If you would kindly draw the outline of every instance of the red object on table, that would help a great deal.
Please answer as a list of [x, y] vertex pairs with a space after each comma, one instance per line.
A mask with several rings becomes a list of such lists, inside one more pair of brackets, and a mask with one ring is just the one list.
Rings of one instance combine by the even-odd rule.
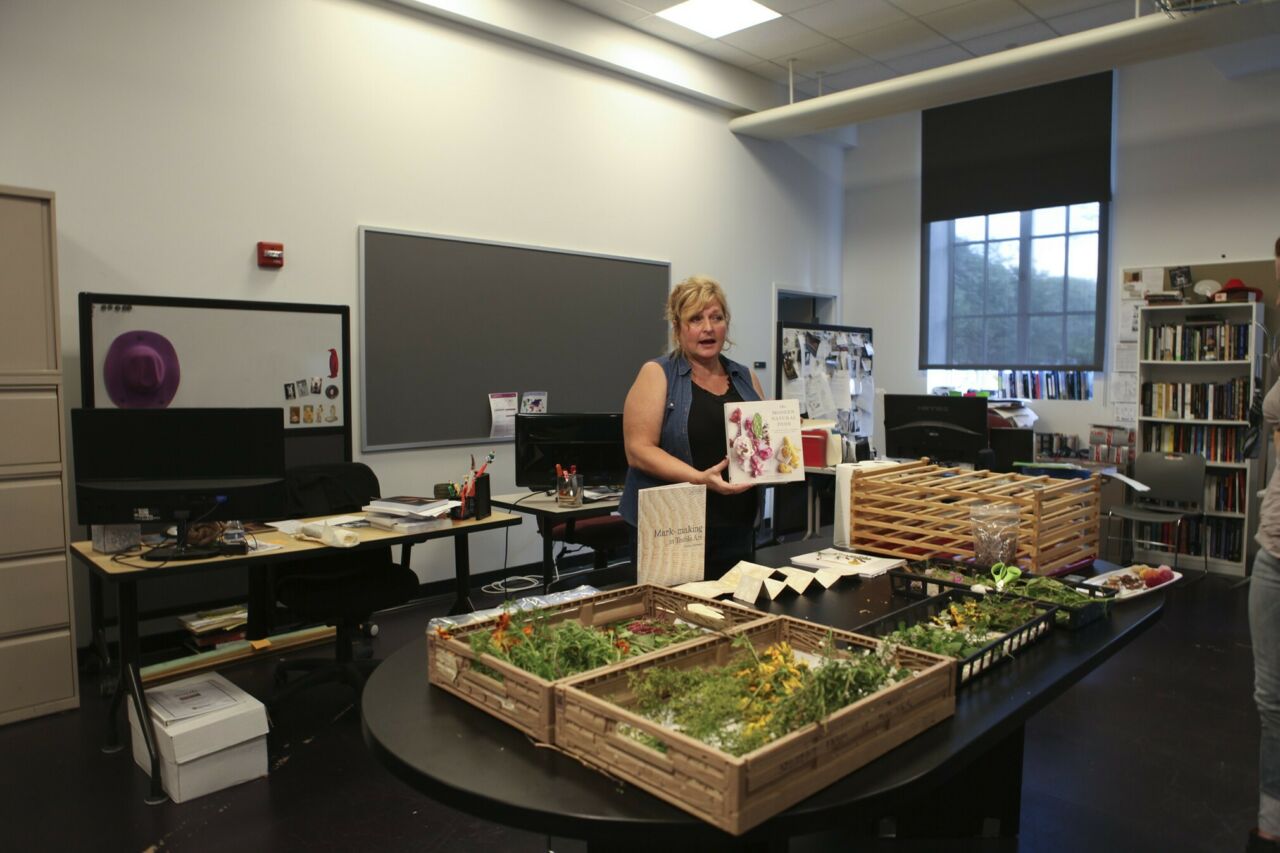
[[805, 467], [826, 467], [826, 450], [829, 433], [824, 430], [803, 430], [802, 435], [802, 448]]

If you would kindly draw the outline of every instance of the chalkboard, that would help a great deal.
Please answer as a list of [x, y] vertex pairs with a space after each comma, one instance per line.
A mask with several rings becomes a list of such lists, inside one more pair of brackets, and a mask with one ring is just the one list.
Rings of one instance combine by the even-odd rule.
[[[291, 465], [351, 460], [351, 417], [349, 369], [349, 307], [341, 306], [111, 294], [80, 293], [79, 298], [82, 403], [86, 407], [138, 406], [211, 407], [280, 407], [286, 430], [286, 460]], [[138, 344], [165, 362], [169, 385], [160, 396], [148, 400], [123, 390], [108, 374], [118, 375], [122, 359], [130, 344]]]
[[547, 391], [546, 412], [620, 412], [626, 393], [644, 361], [663, 354], [669, 338], [663, 312], [670, 284], [669, 263], [360, 226], [361, 283], [362, 450], [389, 450], [421, 446], [492, 443], [489, 393]]

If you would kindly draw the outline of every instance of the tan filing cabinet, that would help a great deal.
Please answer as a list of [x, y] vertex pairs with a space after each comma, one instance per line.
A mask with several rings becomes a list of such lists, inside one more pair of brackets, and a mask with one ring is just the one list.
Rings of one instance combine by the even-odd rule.
[[60, 356], [55, 231], [54, 193], [0, 186], [0, 290], [6, 304], [0, 314], [0, 724], [79, 706], [79, 697], [68, 547], [66, 456]]

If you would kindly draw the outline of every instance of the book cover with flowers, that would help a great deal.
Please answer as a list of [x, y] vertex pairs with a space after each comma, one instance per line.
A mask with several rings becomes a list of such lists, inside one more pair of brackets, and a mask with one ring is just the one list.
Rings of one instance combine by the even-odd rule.
[[725, 415], [729, 481], [735, 483], [765, 484], [804, 481], [804, 472], [799, 401], [792, 399], [783, 400], [729, 403], [725, 404]]

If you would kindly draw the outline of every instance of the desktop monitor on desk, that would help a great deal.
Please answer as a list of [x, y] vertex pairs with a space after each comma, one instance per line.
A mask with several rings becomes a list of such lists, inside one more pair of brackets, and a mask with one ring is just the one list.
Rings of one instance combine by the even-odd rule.
[[280, 408], [199, 408], [131, 409], [101, 408], [71, 410], [77, 513], [79, 524], [176, 522], [178, 536], [175, 546], [149, 550], [143, 557], [153, 560], [193, 559], [217, 554], [216, 549], [192, 547], [187, 540], [188, 524], [204, 521], [277, 519], [284, 516], [285, 492], [284, 415]]
[[980, 468], [988, 449], [987, 398], [933, 395], [913, 395], [885, 394], [885, 416], [886, 455], [895, 458], [913, 458], [928, 457], [940, 462], [970, 464]]
[[576, 466], [585, 486], [620, 486], [625, 480], [627, 465], [620, 413], [555, 413], [551, 414], [517, 414], [515, 420], [515, 480], [517, 486], [537, 491], [554, 489], [556, 485], [556, 466]]

